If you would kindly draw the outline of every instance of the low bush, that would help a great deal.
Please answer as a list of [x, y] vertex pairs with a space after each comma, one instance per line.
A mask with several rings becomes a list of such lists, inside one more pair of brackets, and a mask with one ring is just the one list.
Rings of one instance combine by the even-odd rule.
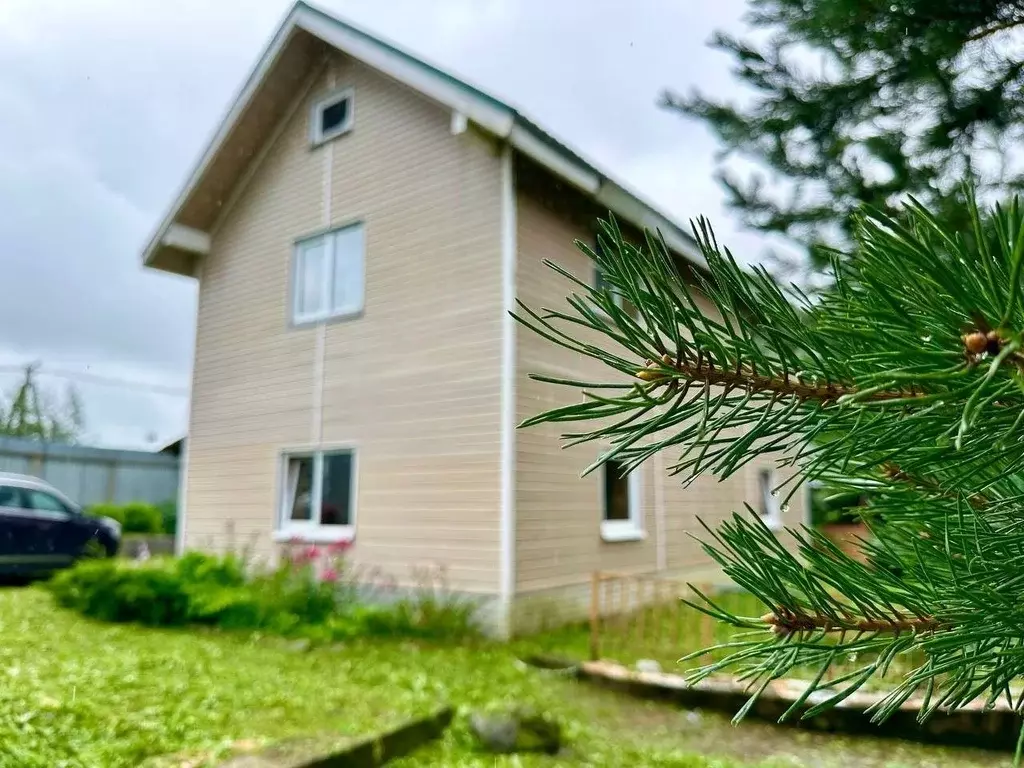
[[121, 524], [123, 533], [157, 534], [165, 532], [165, 513], [162, 508], [147, 502], [136, 501], [121, 505], [109, 503], [100, 503], [89, 506], [86, 510], [86, 514], [112, 518]]
[[177, 504], [175, 500], [171, 499], [160, 503], [156, 505], [162, 520], [162, 532], [166, 534], [175, 535], [177, 528]]
[[438, 640], [464, 638], [474, 634], [472, 604], [428, 591], [384, 603], [369, 604], [361, 600], [354, 579], [341, 578], [342, 567], [339, 556], [326, 568], [307, 555], [288, 558], [273, 571], [249, 573], [240, 557], [190, 553], [180, 558], [153, 558], [143, 563], [113, 559], [83, 562], [57, 574], [48, 585], [58, 604], [98, 620], [117, 622], [134, 622], [154, 626], [208, 625], [224, 629], [245, 629], [326, 641], [365, 637], [400, 637]]
[[161, 533], [163, 529], [163, 521], [160, 511], [155, 505], [144, 502], [131, 502], [123, 506], [124, 516], [123, 530], [128, 533], [155, 534]]
[[123, 560], [84, 560], [72, 569], [58, 573], [50, 582], [50, 588], [60, 604], [93, 618], [114, 622], [134, 622], [157, 626], [172, 626], [186, 624], [189, 616], [189, 596], [173, 562], [155, 560], [146, 568], [132, 568]]
[[86, 514], [96, 517], [108, 517], [118, 522], [123, 528], [124, 524], [124, 511], [123, 506], [111, 503], [102, 502], [88, 506], [85, 510]]

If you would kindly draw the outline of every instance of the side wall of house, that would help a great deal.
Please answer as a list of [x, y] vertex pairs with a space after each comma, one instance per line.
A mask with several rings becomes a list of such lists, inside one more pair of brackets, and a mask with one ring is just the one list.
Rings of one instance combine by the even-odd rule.
[[[697, 516], [713, 525], [747, 503], [758, 508], [758, 471], [771, 463], [753, 463], [725, 481], [703, 476], [684, 489], [680, 478], [667, 475], [672, 454], [658, 455], [641, 468], [640, 490], [644, 537], [634, 541], [604, 541], [601, 534], [602, 492], [600, 471], [580, 479], [580, 472], [595, 459], [601, 448], [592, 444], [565, 449], [559, 435], [574, 425], [544, 424], [517, 432], [516, 539], [516, 604], [514, 624], [517, 632], [527, 631], [539, 624], [583, 616], [589, 603], [591, 573], [597, 570], [622, 573], [655, 573], [723, 583], [722, 575], [689, 534], [699, 531]], [[593, 279], [593, 263], [573, 244], [575, 239], [593, 243], [593, 210], [571, 210], [572, 193], [535, 194], [539, 187], [535, 177], [532, 183], [521, 183], [518, 198], [518, 255], [516, 285], [519, 298], [532, 308], [569, 308], [564, 298], [578, 288], [541, 262], [548, 259], [585, 282]], [[579, 401], [581, 392], [573, 388], [537, 382], [528, 377], [532, 372], [582, 381], [606, 381], [618, 374], [594, 360], [564, 349], [525, 328], [517, 336], [517, 417], [520, 421], [541, 411]], [[804, 515], [803, 493], [799, 493], [782, 515], [787, 525], [801, 523]], [[596, 333], [585, 341], [600, 342]]]
[[[452, 588], [479, 593], [496, 593], [499, 581], [499, 368], [501, 324], [500, 164], [493, 146], [472, 131], [452, 136], [449, 111], [340, 54], [327, 62], [214, 232], [212, 252], [202, 265], [188, 465], [186, 546], [219, 549], [246, 546], [271, 557], [282, 492], [282, 452], [352, 444], [357, 450], [355, 561], [410, 583], [414, 566], [441, 566]], [[290, 272], [295, 241], [318, 231], [354, 222], [365, 225], [365, 309], [359, 318], [295, 329], [289, 324]], [[321, 147], [310, 147], [308, 122], [312, 104], [335, 88], [354, 87], [354, 126], [350, 133]]]

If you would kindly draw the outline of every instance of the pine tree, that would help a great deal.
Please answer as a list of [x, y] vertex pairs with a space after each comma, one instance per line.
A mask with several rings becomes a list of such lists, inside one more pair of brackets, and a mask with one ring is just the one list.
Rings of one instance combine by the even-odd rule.
[[[719, 245], [705, 219], [693, 227], [707, 264], [704, 274], [689, 275], [652, 234], [640, 245], [628, 241], [613, 220], [603, 223], [597, 250], [576, 243], [600, 268], [605, 280], [597, 289], [550, 264], [576, 285], [567, 310], [520, 307], [518, 320], [553, 343], [606, 364], [609, 376], [589, 383], [535, 375], [536, 379], [584, 391], [583, 401], [536, 415], [521, 426], [550, 422], [567, 424], [566, 442], [610, 445], [591, 469], [613, 458], [630, 471], [659, 451], [671, 453], [670, 469], [684, 482], [705, 473], [727, 478], [755, 458], [769, 457], [795, 474], [777, 491], [786, 499], [811, 479], [866, 496], [863, 514], [872, 534], [858, 557], [847, 555], [813, 529], [788, 530], [789, 545], [765, 527], [753, 510], [742, 510], [704, 537], [704, 547], [735, 583], [764, 602], [764, 616], [744, 618], [718, 607], [710, 595], [700, 607], [722, 621], [751, 631], [732, 644], [729, 658], [699, 670], [696, 678], [727, 669], [752, 682], [754, 698], [773, 680], [810, 667], [816, 676], [789, 715], [799, 712], [816, 689], [832, 693], [807, 714], [824, 711], [884, 672], [894, 660], [924, 659], [898, 680], [874, 715], [883, 720], [916, 692], [925, 695], [922, 717], [977, 699], [1005, 696], [1019, 709], [1024, 698], [1010, 687], [1024, 672], [1024, 267], [1024, 214], [1018, 202], [983, 215], [968, 194], [969, 231], [959, 232], [915, 201], [898, 217], [867, 211], [857, 217], [852, 251], [834, 259], [835, 287], [811, 301], [795, 287], [784, 292], [763, 268], [747, 270]], [[854, 659], [855, 668], [829, 680], [827, 670]]]
[[704, 122], [718, 135], [726, 154], [738, 153], [769, 169], [783, 185], [758, 183], [764, 174], [746, 178], [723, 171], [720, 176], [732, 207], [751, 228], [784, 234], [807, 246], [820, 265], [824, 252], [815, 246], [846, 242], [853, 228], [853, 214], [863, 203], [891, 211], [907, 192], [915, 195], [947, 219], [966, 210], [958, 186], [963, 177], [979, 179], [979, 186], [1003, 192], [1024, 190], [1024, 174], [1016, 155], [1024, 106], [1024, 62], [1020, 53], [1024, 6], [1013, 0], [750, 0], [747, 18], [759, 40], [747, 42], [719, 32], [711, 44], [733, 58], [735, 78], [751, 92], [740, 106], [713, 95], [666, 93], [663, 105]]

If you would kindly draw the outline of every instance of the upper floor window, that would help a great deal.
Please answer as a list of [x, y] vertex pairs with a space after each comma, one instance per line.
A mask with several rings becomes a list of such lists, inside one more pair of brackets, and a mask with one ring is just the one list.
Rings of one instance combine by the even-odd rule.
[[311, 116], [310, 135], [311, 141], [314, 145], [323, 143], [339, 136], [349, 131], [352, 126], [354, 113], [353, 108], [353, 88], [345, 88], [330, 95], [316, 102], [313, 107]]
[[292, 320], [296, 324], [322, 321], [330, 318], [354, 315], [362, 311], [364, 300], [364, 278], [365, 244], [364, 228], [362, 224], [356, 224], [303, 240], [296, 245], [293, 263], [293, 287]]

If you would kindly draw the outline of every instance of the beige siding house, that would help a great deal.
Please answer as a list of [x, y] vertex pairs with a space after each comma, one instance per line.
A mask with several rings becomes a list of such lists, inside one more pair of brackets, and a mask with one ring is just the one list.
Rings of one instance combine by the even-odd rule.
[[532, 306], [559, 305], [571, 288], [541, 262], [550, 259], [586, 279], [593, 279], [593, 266], [572, 241], [593, 239], [593, 221], [610, 209], [631, 227], [658, 227], [680, 259], [699, 269], [699, 254], [683, 231], [507, 105], [315, 8], [298, 2], [277, 32], [143, 254], [146, 266], [198, 279], [199, 301], [189, 432], [183, 464], [179, 547], [221, 549], [245, 545], [270, 558], [284, 541], [353, 541], [354, 560], [406, 580], [418, 565], [442, 566], [451, 589], [480, 597], [482, 619], [499, 636], [528, 627], [555, 603], [566, 618], [583, 607], [591, 572], [601, 570], [702, 574], [711, 565], [690, 539], [698, 515], [712, 521], [750, 503], [778, 521], [801, 522], [801, 503], [782, 513], [762, 491], [777, 480], [770, 466], [752, 466], [731, 480], [702, 479], [685, 489], [656, 462], [622, 480], [612, 471], [579, 478], [595, 448], [562, 449], [555, 426], [516, 431], [518, 421], [579, 394], [529, 380], [529, 372], [598, 377], [595, 365], [520, 328], [508, 314], [517, 297]]

